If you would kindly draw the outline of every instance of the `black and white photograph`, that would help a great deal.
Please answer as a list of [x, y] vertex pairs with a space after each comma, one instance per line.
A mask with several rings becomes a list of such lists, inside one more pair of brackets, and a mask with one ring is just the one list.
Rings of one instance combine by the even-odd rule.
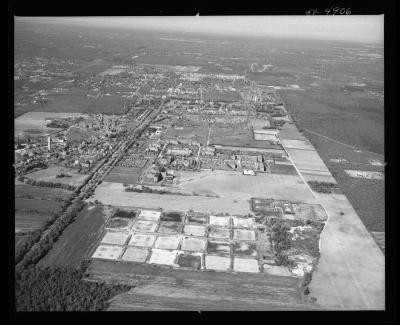
[[386, 311], [385, 215], [386, 149], [385, 132], [385, 14], [353, 15], [351, 7], [323, 6], [303, 11], [303, 15], [186, 15], [68, 16], [13, 16], [12, 86], [14, 103], [10, 110], [13, 127], [12, 179], [11, 216], [14, 259], [13, 312], [172, 311]]

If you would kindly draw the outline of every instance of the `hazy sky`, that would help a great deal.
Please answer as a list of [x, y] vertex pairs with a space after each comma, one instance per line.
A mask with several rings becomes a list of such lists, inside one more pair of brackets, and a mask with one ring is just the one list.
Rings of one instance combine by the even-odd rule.
[[370, 41], [383, 41], [384, 15], [360, 16], [351, 15], [333, 16], [320, 15], [322, 16], [208, 16], [190, 17], [186, 16], [170, 17], [92, 17], [22, 18], [17, 18], [16, 25], [21, 20], [52, 22], [75, 25], [93, 25], [121, 27], [136, 27], [150, 29], [154, 29], [205, 32], [211, 32], [235, 34], [282, 36], [305, 38]]

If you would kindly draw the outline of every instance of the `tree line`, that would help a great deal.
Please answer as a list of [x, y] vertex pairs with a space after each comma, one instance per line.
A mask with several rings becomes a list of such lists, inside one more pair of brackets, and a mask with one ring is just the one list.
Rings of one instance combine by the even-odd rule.
[[54, 213], [43, 221], [39, 228], [29, 233], [24, 239], [18, 246], [15, 251], [15, 264], [19, 263], [27, 252], [32, 248], [35, 243], [39, 241], [42, 233], [58, 218], [67, 207], [70, 203], [68, 199], [63, 204], [58, 212]]
[[27, 177], [20, 176], [19, 178], [18, 176], [18, 180], [25, 183], [29, 185], [43, 187], [52, 187], [66, 189], [72, 191], [76, 190], [77, 188], [76, 186], [69, 184], [62, 183], [58, 182], [57, 183], [51, 182], [39, 181], [27, 178]]
[[332, 193], [333, 190], [337, 188], [337, 186], [335, 183], [327, 182], [312, 181], [308, 181], [308, 183], [312, 190], [313, 190], [320, 193]]
[[[82, 200], [77, 199], [61, 214], [54, 214], [52, 218], [47, 219], [42, 230], [41, 230], [43, 234], [41, 239], [38, 242], [34, 241], [35, 244], [24, 254], [22, 256], [19, 256], [21, 259], [16, 266], [16, 273], [24, 269], [31, 264], [35, 264], [48, 253], [53, 246], [54, 243], [62, 233], [65, 228], [72, 222], [80, 211], [81, 211], [85, 204]], [[36, 238], [32, 238], [37, 240], [37, 235]], [[29, 242], [32, 243], [32, 240]], [[49, 224], [51, 225], [49, 228]]]

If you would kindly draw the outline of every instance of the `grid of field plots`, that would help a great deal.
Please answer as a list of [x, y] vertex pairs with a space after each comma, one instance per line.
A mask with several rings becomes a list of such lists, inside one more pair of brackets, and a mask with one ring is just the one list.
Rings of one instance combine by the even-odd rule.
[[[156, 211], [152, 210], [138, 210], [133, 212], [126, 218], [116, 216], [111, 219], [106, 226], [106, 231], [92, 258], [97, 258], [130, 262], [154, 264], [180, 268], [232, 272], [246, 272], [255, 273], [264, 272], [271, 273], [275, 271], [282, 275], [282, 267], [274, 265], [267, 235], [258, 230], [252, 218], [237, 216], [208, 215], [191, 212], [185, 213]], [[289, 272], [287, 268], [283, 268], [283, 272]]]

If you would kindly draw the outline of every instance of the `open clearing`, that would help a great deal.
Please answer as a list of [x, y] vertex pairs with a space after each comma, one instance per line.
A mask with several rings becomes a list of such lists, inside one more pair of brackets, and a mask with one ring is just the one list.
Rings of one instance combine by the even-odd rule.
[[31, 132], [33, 129], [40, 132], [35, 134], [43, 136], [50, 133], [61, 130], [59, 129], [46, 127], [45, 118], [64, 118], [72, 116], [75, 117], [80, 116], [84, 116], [84, 114], [76, 113], [42, 112], [28, 112], [16, 118], [14, 123], [15, 131], [15, 136], [33, 135], [36, 132]]
[[[298, 201], [308, 203], [316, 203], [312, 194], [298, 176], [270, 174], [259, 176], [246, 176], [236, 172], [214, 171], [202, 171], [200, 172], [182, 172], [181, 185], [182, 189], [198, 193], [203, 192], [209, 194], [210, 191], [220, 196], [220, 198], [199, 196], [192, 196], [189, 201], [187, 196], [163, 194], [125, 192], [123, 184], [119, 183], [102, 182], [96, 189], [94, 197], [90, 201], [98, 200], [106, 205], [109, 204], [115, 206], [132, 206], [148, 208], [162, 208], [166, 210], [170, 210], [187, 211], [191, 209], [201, 212], [213, 212], [239, 214], [247, 214], [250, 210], [250, 203], [249, 201], [251, 197], [260, 197]], [[187, 180], [187, 182], [182, 182], [182, 178]]]
[[[47, 182], [67, 184], [75, 186], [80, 186], [89, 175], [78, 173], [75, 169], [58, 166], [52, 166], [45, 169], [40, 170], [24, 175], [28, 178], [32, 179], [36, 181], [43, 181]], [[71, 177], [67, 177], [57, 178], [56, 175], [61, 173], [71, 175]]]
[[210, 144], [214, 145], [216, 144], [226, 146], [231, 146], [261, 148], [275, 148], [277, 149], [282, 148], [278, 145], [273, 145], [266, 141], [258, 141], [254, 139], [253, 135], [253, 131], [249, 129], [217, 128], [212, 128], [210, 135]]
[[106, 207], [87, 205], [78, 215], [73, 223], [70, 224], [64, 231], [51, 250], [40, 262], [41, 265], [48, 266], [60, 264], [78, 266], [81, 260], [90, 256], [98, 243], [98, 241], [103, 232], [106, 221], [111, 214], [111, 209]]
[[267, 197], [277, 199], [285, 199], [309, 203], [313, 203], [314, 199], [307, 187], [301, 180], [301, 178], [295, 175], [286, 175], [261, 173], [256, 176], [247, 176], [239, 172], [215, 170], [213, 171], [201, 171], [197, 172], [183, 171], [176, 172], [177, 183], [177, 187], [183, 191], [201, 194], [210, 194], [217, 195], [221, 198], [229, 198], [239, 200], [248, 200], [253, 197]]
[[166, 139], [185, 140], [185, 141], [189, 140], [196, 141], [205, 146], [207, 141], [209, 130], [208, 128], [196, 127], [171, 127], [166, 130], [162, 135], [162, 139]]

